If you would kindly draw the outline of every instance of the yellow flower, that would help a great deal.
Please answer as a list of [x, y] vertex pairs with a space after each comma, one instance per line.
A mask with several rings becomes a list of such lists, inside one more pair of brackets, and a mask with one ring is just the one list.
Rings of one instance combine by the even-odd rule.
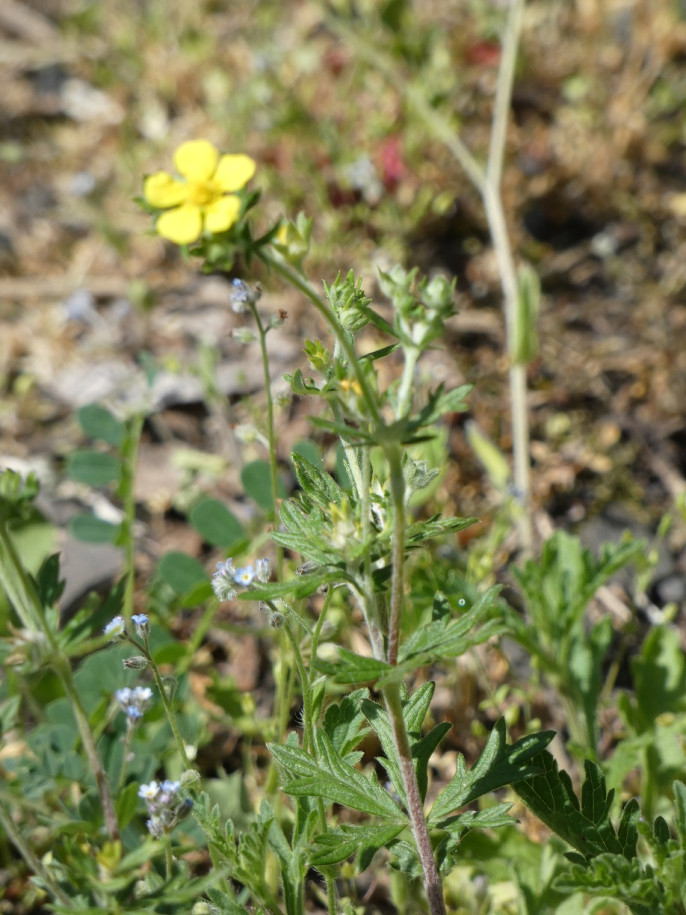
[[241, 188], [253, 177], [256, 167], [255, 162], [245, 154], [220, 156], [214, 146], [204, 139], [184, 142], [175, 153], [174, 162], [177, 170], [184, 180], [180, 180], [163, 171], [150, 175], [144, 182], [144, 198], [152, 207], [167, 210], [158, 219], [156, 228], [159, 235], [177, 244], [189, 244], [197, 240], [204, 231], [213, 234], [227, 231], [240, 216], [241, 200], [233, 193]]

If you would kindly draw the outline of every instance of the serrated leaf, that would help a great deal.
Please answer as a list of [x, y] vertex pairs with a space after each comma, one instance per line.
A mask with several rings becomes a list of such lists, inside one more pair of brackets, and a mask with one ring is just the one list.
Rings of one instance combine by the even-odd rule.
[[397, 822], [405, 822], [403, 814], [392, 799], [379, 785], [373, 776], [368, 778], [343, 760], [326, 734], [315, 730], [314, 739], [316, 759], [300, 748], [285, 746], [269, 745], [270, 751], [278, 763], [290, 778], [283, 787], [284, 792], [295, 796], [306, 796], [321, 797], [333, 802], [376, 816], [393, 819]]
[[504, 719], [498, 719], [478, 760], [468, 772], [463, 755], [458, 755], [456, 773], [451, 781], [436, 798], [428, 819], [431, 825], [437, 825], [452, 813], [483, 795], [531, 776], [538, 771], [540, 753], [554, 737], [554, 732], [550, 731], [525, 736], [512, 745], [507, 745]]
[[87, 436], [92, 439], [102, 441], [118, 449], [123, 445], [126, 434], [126, 427], [124, 423], [113, 415], [109, 410], [99, 403], [92, 403], [78, 409], [76, 413], [77, 419]]
[[315, 839], [315, 850], [310, 857], [310, 864], [316, 867], [336, 864], [356, 854], [361, 858], [361, 871], [370, 863], [374, 853], [387, 845], [405, 828], [405, 824], [379, 825], [366, 824], [362, 826], [353, 826], [347, 825], [320, 835]]
[[558, 770], [557, 763], [549, 752], [545, 751], [532, 761], [541, 769], [538, 774], [512, 785], [515, 791], [538, 818], [585, 857], [586, 861], [605, 852], [632, 857], [635, 853], [635, 840], [633, 827], [635, 812], [631, 804], [621, 842], [609, 819], [609, 811], [613, 793], [605, 791], [605, 780], [599, 767], [589, 760], [585, 761], [586, 780], [582, 788], [582, 801], [581, 805], [574, 793], [571, 780], [566, 772]]
[[473, 810], [466, 811], [450, 819], [443, 828], [452, 836], [459, 840], [469, 831], [475, 828], [492, 829], [511, 826], [517, 821], [508, 813], [512, 806], [510, 803], [504, 802], [477, 811]]
[[205, 499], [193, 508], [189, 517], [191, 524], [207, 543], [220, 548], [227, 549], [245, 536], [242, 525], [229, 509], [221, 502], [215, 499]]
[[478, 628], [476, 624], [495, 604], [500, 588], [494, 587], [483, 593], [472, 607], [466, 612], [454, 619], [447, 618], [443, 615], [417, 630], [401, 645], [398, 664], [379, 680], [379, 687], [401, 679], [409, 672], [441, 658], [455, 657], [463, 654], [470, 648], [506, 630], [505, 626], [500, 620], [494, 619], [488, 621]]
[[75, 451], [67, 457], [66, 466], [69, 476], [75, 481], [95, 487], [101, 487], [120, 480], [122, 469], [121, 461], [113, 455], [87, 449]]

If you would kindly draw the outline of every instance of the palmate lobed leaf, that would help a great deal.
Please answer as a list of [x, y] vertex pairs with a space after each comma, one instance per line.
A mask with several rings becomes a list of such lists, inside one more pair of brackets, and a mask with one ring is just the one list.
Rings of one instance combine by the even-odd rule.
[[284, 787], [285, 792], [294, 796], [320, 797], [369, 814], [393, 820], [398, 823], [406, 824], [406, 819], [396, 803], [380, 785], [373, 775], [369, 778], [343, 760], [326, 734], [319, 731], [314, 731], [315, 756], [311, 756], [301, 748], [290, 745], [282, 746], [268, 745], [271, 753], [289, 778]]
[[471, 770], [467, 771], [463, 755], [458, 755], [456, 775], [437, 797], [428, 818], [430, 826], [446, 826], [446, 818], [469, 803], [490, 792], [532, 776], [539, 772], [538, 758], [554, 736], [554, 732], [548, 731], [525, 736], [511, 745], [507, 745], [505, 719], [498, 719], [479, 758]]
[[614, 790], [606, 791], [605, 779], [599, 766], [589, 760], [585, 761], [586, 779], [582, 787], [581, 804], [574, 793], [570, 777], [565, 771], [559, 771], [555, 760], [549, 752], [543, 751], [533, 761], [539, 769], [538, 773], [513, 785], [514, 790], [538, 818], [580, 853], [584, 861], [588, 861], [598, 855], [610, 853], [630, 859], [635, 857], [638, 836], [637, 823], [640, 813], [637, 800], [633, 799], [625, 806], [616, 832], [609, 818]]

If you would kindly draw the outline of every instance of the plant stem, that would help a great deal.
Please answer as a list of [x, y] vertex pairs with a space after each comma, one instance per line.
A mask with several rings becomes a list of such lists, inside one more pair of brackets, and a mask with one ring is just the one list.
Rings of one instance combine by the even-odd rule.
[[120, 836], [107, 776], [96, 748], [94, 736], [74, 682], [70, 661], [62, 651], [53, 632], [35, 588], [22, 563], [10, 538], [4, 522], [0, 522], [0, 580], [11, 603], [28, 631], [42, 635], [47, 653], [46, 659], [56, 672], [71, 703], [85, 751], [95, 779], [102, 806], [105, 823], [111, 838], [115, 840]]
[[[399, 688], [397, 682], [383, 687], [384, 699], [391, 726], [406, 797], [411, 826], [424, 875], [424, 879], [431, 915], [446, 915], [440, 876], [437, 869], [413, 763], [411, 748], [403, 714]], [[402, 452], [397, 444], [385, 449], [389, 467], [393, 509], [392, 530], [392, 572], [387, 654], [388, 664], [397, 664], [401, 617], [404, 601], [404, 585], [405, 485], [402, 467]]]
[[189, 769], [190, 765], [183, 740], [181, 736], [169, 696], [162, 677], [156, 663], [153, 658], [149, 645], [147, 637], [146, 636], [144, 646], [133, 639], [129, 638], [130, 642], [142, 651], [147, 660], [152, 671], [155, 682], [161, 697], [167, 719], [171, 729], [180, 755], [185, 769]]
[[79, 729], [85, 752], [88, 758], [96, 783], [102, 806], [105, 823], [111, 838], [115, 840], [119, 838], [119, 830], [107, 775], [97, 750], [92, 730], [74, 682], [69, 660], [60, 653], [53, 658], [52, 665], [61, 681], [66, 694], [71, 703], [72, 707]]
[[308, 280], [288, 265], [284, 260], [267, 253], [264, 249], [259, 249], [257, 255], [265, 265], [273, 269], [283, 277], [287, 282], [306, 296], [319, 312], [334, 332], [347, 360], [349, 369], [353, 372], [362, 392], [366, 405], [375, 424], [380, 425], [383, 421], [374, 395], [369, 386], [368, 380], [355, 353], [353, 345], [348, 335], [328, 305], [317, 292]]
[[412, 759], [411, 749], [403, 715], [399, 684], [393, 683], [384, 687], [383, 692], [386, 708], [391, 726], [406, 797], [411, 826], [424, 876], [424, 883], [431, 915], [446, 915], [441, 879], [437, 869]]
[[[269, 451], [270, 478], [274, 525], [278, 525], [278, 469], [273, 397], [272, 392], [269, 359], [266, 342], [267, 332], [262, 321], [255, 301], [250, 298], [248, 304], [258, 330], [267, 405], [267, 431]], [[287, 725], [290, 702], [290, 669], [287, 659], [286, 643], [283, 633], [278, 634], [280, 662], [274, 701], [274, 716], [276, 724], [276, 741], [282, 744]], [[283, 549], [277, 545], [276, 551], [277, 579], [283, 581]], [[268, 779], [269, 783], [274, 781], [273, 777]]]
[[[271, 382], [269, 359], [266, 342], [267, 332], [263, 324], [255, 302], [251, 298], [248, 304], [258, 330], [267, 405], [267, 432], [269, 447], [270, 480], [274, 522], [276, 525], [278, 516], [277, 510], [278, 502], [278, 476], [277, 449], [274, 418], [274, 407]], [[283, 550], [277, 545], [277, 578], [282, 581], [283, 573]]]
[[129, 621], [134, 610], [135, 580], [135, 542], [134, 529], [136, 517], [135, 482], [135, 471], [143, 421], [143, 415], [135, 415], [129, 422], [122, 452], [122, 476], [118, 489], [118, 493], [123, 503], [123, 516], [119, 541], [123, 545], [125, 553], [125, 567], [126, 581], [122, 606], [122, 615]]
[[53, 879], [21, 832], [16, 826], [10, 813], [6, 811], [4, 805], [0, 803], [0, 822], [5, 832], [24, 859], [26, 863], [33, 872], [45, 885], [48, 890], [59, 903], [67, 908], [71, 908], [72, 901]]
[[[511, 0], [504, 37], [493, 112], [488, 158], [485, 168], [474, 156], [461, 139], [448, 118], [431, 104], [424, 89], [415, 85], [402, 74], [390, 54], [384, 53], [377, 43], [366, 40], [359, 30], [350, 27], [338, 16], [330, 15], [328, 20], [332, 28], [345, 39], [350, 47], [371, 66], [384, 75], [388, 82], [399, 90], [430, 133], [450, 151], [481, 196], [498, 265], [503, 301], [509, 355], [513, 354], [518, 306], [517, 274], [508, 234], [501, 192], [501, 182], [511, 95], [525, 0]], [[513, 452], [513, 474], [516, 497], [524, 509], [518, 515], [520, 542], [525, 555], [532, 551], [533, 535], [530, 506], [530, 457], [526, 375], [526, 366], [512, 363], [509, 370]]]
[[405, 524], [405, 486], [402, 468], [402, 454], [399, 446], [395, 445], [385, 450], [389, 466], [393, 510], [392, 531], [392, 571], [390, 605], [390, 616], [388, 630], [387, 660], [389, 664], [397, 665], [401, 618], [404, 599], [404, 546]]

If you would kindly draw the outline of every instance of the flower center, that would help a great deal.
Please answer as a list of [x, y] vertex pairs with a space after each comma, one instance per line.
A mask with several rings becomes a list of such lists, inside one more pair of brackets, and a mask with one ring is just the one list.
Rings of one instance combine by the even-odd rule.
[[187, 201], [194, 206], [201, 207], [207, 206], [221, 195], [221, 191], [212, 180], [206, 181], [189, 181], [188, 188]]

